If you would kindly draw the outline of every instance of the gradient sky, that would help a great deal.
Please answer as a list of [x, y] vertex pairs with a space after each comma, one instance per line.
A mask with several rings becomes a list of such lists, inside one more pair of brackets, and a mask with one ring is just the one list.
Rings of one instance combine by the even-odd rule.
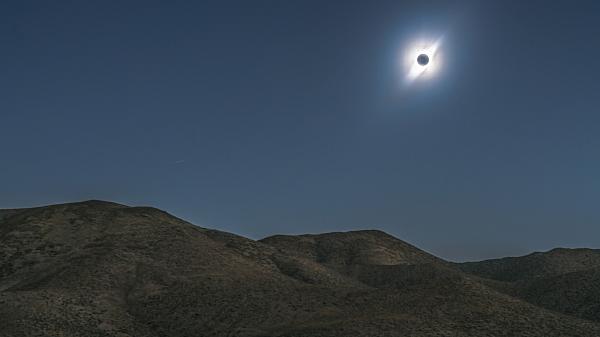
[[[600, 1], [557, 1], [153, 1], [138, 1], [3, 1], [0, 6], [0, 208], [26, 207], [87, 199], [105, 199], [133, 205], [153, 205], [200, 225], [256, 238], [278, 233], [299, 233], [378, 228], [436, 254], [456, 261], [520, 254], [562, 246], [600, 246]], [[434, 78], [405, 87], [400, 86], [399, 51], [418, 39], [442, 37], [443, 68]]]

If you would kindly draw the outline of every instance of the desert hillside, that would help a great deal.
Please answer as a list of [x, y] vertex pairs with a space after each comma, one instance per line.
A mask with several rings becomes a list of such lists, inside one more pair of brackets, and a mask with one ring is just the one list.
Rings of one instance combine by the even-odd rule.
[[525, 257], [464, 264], [449, 263], [385, 233], [373, 230], [294, 236], [274, 236], [257, 241], [232, 234], [196, 226], [155, 208], [126, 206], [101, 200], [34, 208], [0, 211], [0, 336], [117, 336], [121, 337], [198, 336], [285, 336], [290, 337], [379, 336], [474, 336], [600, 336], [598, 273], [600, 254], [593, 250], [557, 250]]

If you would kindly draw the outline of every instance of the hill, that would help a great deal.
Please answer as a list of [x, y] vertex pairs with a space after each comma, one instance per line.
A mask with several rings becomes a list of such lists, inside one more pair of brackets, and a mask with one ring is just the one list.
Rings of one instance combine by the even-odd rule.
[[551, 250], [547, 252], [539, 252], [524, 256], [458, 264], [459, 269], [483, 278], [494, 280], [499, 282], [486, 283], [501, 291], [547, 309], [590, 320], [600, 322], [600, 250], [586, 249], [567, 249], [561, 248]]
[[537, 252], [521, 257], [511, 257], [458, 264], [459, 268], [466, 272], [486, 278], [502, 281], [512, 282], [517, 281], [563, 274], [598, 267], [600, 267], [600, 250], [586, 249], [573, 249], [557, 248], [546, 252]]
[[294, 236], [276, 236], [257, 241], [219, 231], [198, 227], [155, 208], [126, 206], [102, 201], [86, 202], [0, 212], [0, 336], [149, 336], [288, 336], [459, 336], [600, 336], [600, 325], [592, 321], [552, 311], [501, 291], [476, 276], [382, 232], [370, 231]]

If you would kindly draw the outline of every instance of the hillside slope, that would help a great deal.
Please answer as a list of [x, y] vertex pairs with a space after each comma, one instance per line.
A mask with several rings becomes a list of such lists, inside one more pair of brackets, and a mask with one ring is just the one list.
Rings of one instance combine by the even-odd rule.
[[255, 241], [227, 233], [198, 227], [154, 208], [134, 207], [99, 201], [78, 203], [0, 212], [0, 336], [149, 336], [421, 336], [600, 336], [600, 324], [549, 311], [498, 291], [446, 262], [382, 232], [364, 231], [293, 237], [281, 236]]
[[600, 322], [600, 250], [588, 249], [566, 249], [562, 248], [551, 250], [547, 252], [539, 252], [521, 257], [515, 257], [459, 264], [458, 268], [468, 273], [499, 282], [487, 283], [500, 291], [522, 299], [538, 306], [577, 317]]
[[552, 276], [599, 267], [600, 267], [600, 250], [588, 249], [572, 249], [558, 248], [545, 252], [538, 252], [520, 257], [511, 257], [474, 262], [470, 262], [457, 264], [460, 269], [466, 272], [486, 278], [502, 281], [512, 282], [522, 280], [527, 280], [540, 277]]

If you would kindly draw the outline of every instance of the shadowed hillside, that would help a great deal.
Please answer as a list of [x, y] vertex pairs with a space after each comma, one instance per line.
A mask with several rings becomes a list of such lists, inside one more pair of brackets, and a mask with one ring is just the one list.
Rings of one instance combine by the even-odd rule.
[[487, 282], [492, 286], [501, 291], [548, 309], [582, 318], [600, 322], [600, 250], [586, 249], [565, 249], [561, 248], [542, 253], [538, 252], [522, 257], [515, 257], [468, 263], [458, 264], [459, 268], [464, 271], [485, 278], [500, 282]]
[[464, 271], [483, 277], [496, 280], [509, 282], [556, 275], [599, 267], [600, 267], [600, 250], [586, 249], [573, 249], [557, 248], [545, 253], [537, 252], [521, 257], [509, 257], [505, 258], [488, 260], [479, 262], [470, 262], [459, 264], [459, 268]]
[[[506, 278], [496, 277], [500, 282], [482, 279], [496, 275], [497, 271], [476, 272], [475, 265], [453, 265], [382, 232], [370, 231], [293, 236], [277, 236], [255, 241], [224, 232], [197, 227], [157, 209], [146, 207], [131, 207], [100, 201], [78, 203], [0, 212], [0, 336], [191, 336], [454, 336], [600, 336], [600, 325], [593, 321], [595, 309], [581, 310], [574, 301], [593, 307], [595, 301], [584, 295], [563, 301], [558, 297], [544, 297], [547, 292], [529, 297], [519, 293], [535, 294], [523, 283], [509, 291], [500, 291], [489, 284], [507, 284]], [[562, 289], [571, 282], [569, 274], [593, 263], [578, 256], [571, 265], [547, 274], [566, 278], [532, 288]], [[594, 275], [586, 283], [589, 294], [598, 294]], [[565, 309], [555, 310], [553, 302], [561, 302]], [[510, 275], [507, 280], [524, 279]]]

